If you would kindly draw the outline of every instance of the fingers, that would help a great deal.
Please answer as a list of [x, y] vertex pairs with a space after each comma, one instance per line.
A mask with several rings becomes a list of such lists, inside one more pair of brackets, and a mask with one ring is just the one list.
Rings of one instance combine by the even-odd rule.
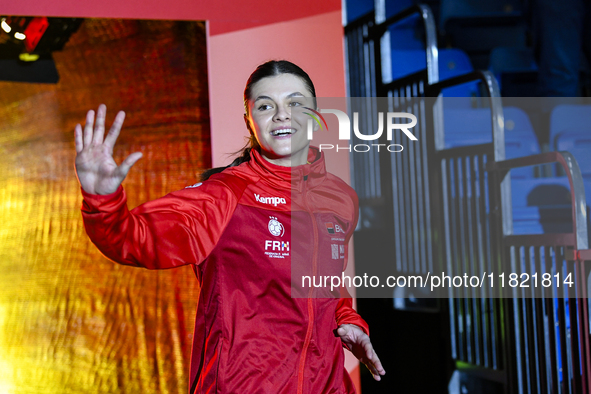
[[92, 142], [96, 144], [101, 144], [103, 141], [104, 133], [105, 129], [106, 107], [104, 104], [100, 104], [96, 116], [96, 124], [94, 130], [94, 136], [93, 134]]
[[85, 125], [84, 129], [83, 142], [84, 147], [88, 146], [91, 144], [93, 137], [94, 112], [95, 111], [91, 110], [90, 109], [87, 113]]
[[84, 148], [93, 144], [106, 144], [112, 152], [115, 143], [118, 137], [125, 118], [125, 114], [122, 110], [118, 113], [106, 138], [104, 138], [106, 113], [107, 107], [103, 104], [101, 104], [96, 113], [96, 124], [95, 121], [95, 112], [92, 110], [88, 111], [86, 118], [86, 122], [83, 131], [80, 125], [76, 126], [75, 130], [76, 150], [78, 153]]
[[374, 368], [377, 373], [374, 377], [375, 378], [376, 377], [379, 378], [375, 380], [380, 380], [380, 375], [385, 375], [386, 372], [384, 368], [375, 351], [373, 351], [373, 357], [370, 359], [372, 363]]
[[381, 376], [380, 375], [372, 363], [368, 362], [366, 362], [364, 363], [372, 375], [374, 379], [374, 380], [379, 381], [381, 380]]
[[385, 370], [382, 365], [382, 364], [373, 348], [370, 342], [369, 347], [365, 347], [366, 351], [366, 358], [364, 361], [364, 363], [368, 368], [376, 381], [381, 381], [381, 375], [385, 375]]
[[76, 152], [79, 153], [82, 151], [84, 146], [83, 141], [82, 132], [82, 128], [80, 124], [77, 124], [75, 128], [75, 142]]
[[134, 164], [142, 157], [142, 153], [140, 152], [137, 152], [130, 154], [121, 164], [117, 169], [118, 173], [122, 180], [126, 177], [129, 171]]
[[114, 120], [112, 127], [111, 127], [107, 136], [104, 141], [104, 144], [108, 146], [110, 149], [112, 151], [118, 137], [123, 124], [125, 118], [125, 114], [123, 111], [119, 111]]

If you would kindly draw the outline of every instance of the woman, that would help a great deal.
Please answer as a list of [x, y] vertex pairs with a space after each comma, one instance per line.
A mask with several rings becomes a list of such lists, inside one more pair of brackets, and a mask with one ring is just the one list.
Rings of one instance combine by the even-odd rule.
[[[76, 126], [76, 169], [84, 200], [82, 210], [87, 234], [104, 255], [118, 263], [160, 269], [192, 264], [201, 284], [191, 363], [190, 393], [354, 393], [355, 389], [344, 367], [343, 346], [349, 348], [370, 370], [377, 381], [385, 373], [369, 339], [367, 325], [352, 308], [350, 298], [312, 298], [316, 293], [306, 288], [306, 298], [292, 298], [292, 268], [310, 274], [344, 269], [346, 246], [357, 222], [357, 199], [353, 190], [338, 178], [326, 173], [323, 154], [309, 144], [306, 131], [307, 119], [304, 109], [315, 105], [315, 90], [309, 76], [296, 65], [285, 61], [272, 61], [259, 66], [248, 80], [244, 95], [246, 111], [244, 118], [251, 135], [249, 148], [229, 166], [208, 171], [204, 181], [128, 211], [121, 183], [130, 169], [141, 157], [141, 153], [133, 153], [118, 167], [111, 154], [124, 119], [124, 112], [119, 112], [108, 134], [104, 137], [106, 107], [99, 106], [94, 127], [94, 111], [88, 111], [85, 127]], [[327, 222], [338, 223], [346, 234], [335, 237], [322, 228]], [[338, 242], [343, 254], [331, 259], [330, 248]], [[294, 261], [310, 262], [310, 267], [294, 265]]]

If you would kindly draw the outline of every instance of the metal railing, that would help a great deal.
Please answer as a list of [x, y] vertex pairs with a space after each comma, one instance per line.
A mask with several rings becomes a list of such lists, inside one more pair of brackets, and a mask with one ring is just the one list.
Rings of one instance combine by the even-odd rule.
[[[423, 93], [426, 85], [436, 83], [438, 79], [437, 57], [438, 58], [436, 29], [433, 15], [428, 6], [417, 5], [387, 19], [381, 23], [376, 23], [373, 13], [368, 14], [345, 27], [345, 43], [349, 79], [348, 88], [348, 97], [386, 97], [395, 90], [391, 95], [399, 97], [412, 97]], [[412, 17], [419, 16], [425, 31], [425, 48], [427, 63], [426, 69], [408, 79], [409, 85], [399, 85], [394, 89], [393, 85], [383, 85], [382, 80], [381, 56], [382, 47], [388, 47], [388, 43], [383, 43], [388, 27]], [[352, 182], [362, 202], [369, 206], [380, 205], [383, 200], [381, 178], [386, 175], [382, 173], [383, 167], [378, 154], [373, 152], [363, 155], [352, 155], [351, 160], [351, 166], [353, 177]], [[349, 110], [363, 114], [376, 113], [380, 111], [376, 104], [366, 99], [361, 108], [356, 108], [354, 102]], [[365, 122], [360, 126], [366, 130], [374, 130], [376, 125], [372, 121], [371, 116], [360, 116]], [[358, 139], [354, 137], [352, 143], [360, 143]], [[364, 223], [364, 219], [359, 222]]]
[[[508, 178], [509, 171], [515, 168], [553, 163], [558, 163], [567, 175], [570, 184], [572, 219], [573, 226], [571, 233], [524, 235], [512, 235], [512, 223], [505, 223], [503, 241], [504, 258], [513, 273], [531, 275], [538, 272], [571, 274], [574, 286], [544, 288], [533, 287], [512, 289], [512, 298], [507, 299], [512, 314], [508, 321], [514, 333], [511, 346], [515, 353], [514, 368], [518, 392], [535, 393], [539, 392], [574, 393], [590, 392], [589, 371], [590, 357], [587, 312], [586, 275], [579, 251], [584, 254], [588, 253], [587, 223], [586, 218], [587, 212], [584, 187], [580, 169], [574, 157], [568, 152], [550, 152], [542, 154], [489, 163], [487, 170], [496, 173], [498, 178]], [[511, 210], [510, 199], [503, 202], [503, 210]]]
[[[509, 293], [499, 294], [490, 289], [463, 289], [461, 293], [450, 293], [449, 310], [452, 356], [456, 368], [466, 374], [499, 383], [507, 393], [591, 393], [591, 347], [589, 335], [588, 266], [591, 256], [587, 243], [586, 203], [582, 178], [576, 161], [569, 152], [556, 152], [505, 160], [504, 125], [502, 104], [496, 81], [490, 72], [475, 72], [438, 82], [435, 28], [427, 6], [415, 6], [377, 25], [370, 14], [346, 28], [351, 97], [389, 97], [387, 107], [357, 108], [361, 112], [411, 112], [420, 120], [413, 131], [419, 140], [405, 147], [405, 155], [352, 155], [354, 186], [359, 194], [361, 211], [372, 209], [391, 222], [395, 272], [424, 274], [435, 269], [457, 274], [509, 270], [515, 273], [532, 275], [537, 272], [561, 272], [574, 274], [575, 288], [551, 287], [546, 290], [513, 288]], [[510, 169], [540, 165], [558, 162], [569, 176], [573, 225], [571, 233], [524, 235], [514, 235], [511, 200]], [[446, 149], [441, 90], [476, 80], [481, 81], [489, 97], [488, 102], [491, 111], [492, 143]], [[379, 41], [390, 25], [416, 14], [421, 15], [426, 31], [427, 69], [386, 84], [382, 83]], [[395, 136], [391, 143], [400, 143], [401, 136]], [[373, 179], [374, 189], [369, 188], [368, 178]]]

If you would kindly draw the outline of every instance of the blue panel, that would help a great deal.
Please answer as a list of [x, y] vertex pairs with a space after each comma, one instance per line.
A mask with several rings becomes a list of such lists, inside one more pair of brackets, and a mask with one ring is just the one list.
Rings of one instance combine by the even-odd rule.
[[561, 178], [541, 178], [512, 180], [511, 184], [513, 223], [514, 234], [566, 233], [572, 231], [572, 218], [570, 186], [567, 177]]
[[540, 178], [522, 179], [517, 182], [512, 182], [511, 186], [512, 196], [512, 203], [513, 207], [528, 207], [551, 206], [557, 206], [570, 205], [571, 198], [570, 195], [570, 186], [567, 177], [555, 177], [553, 178]]
[[469, 52], [473, 58], [473, 62], [477, 68], [484, 68], [488, 66], [489, 60], [489, 51], [496, 47], [518, 45], [525, 46], [526, 36], [526, 24], [521, 12], [521, 0], [441, 0], [440, 13], [441, 22], [439, 26], [447, 40], [453, 45]]
[[[472, 72], [474, 69], [468, 56], [463, 50], [451, 48], [453, 49], [441, 49], [438, 54], [439, 58], [438, 64], [439, 66], [439, 80], [445, 80], [457, 76]], [[444, 89], [443, 88], [442, 95], [444, 97], [479, 97], [478, 82], [475, 81]], [[471, 106], [470, 102], [466, 102], [466, 108], [470, 108]]]
[[413, 18], [404, 21], [403, 23], [392, 25], [387, 28], [390, 35], [390, 45], [393, 50], [421, 50], [425, 53], [425, 45], [423, 37], [421, 37], [420, 25], [418, 30], [416, 25], [419, 18]]
[[[556, 150], [561, 151], [569, 151], [575, 158], [580, 168], [584, 178], [591, 180], [591, 125], [588, 123], [583, 126], [581, 120], [581, 126], [575, 131], [566, 130], [560, 133], [556, 136]], [[580, 131], [586, 127], [587, 131]]]
[[[420, 43], [419, 48], [401, 48], [400, 42], [406, 40], [407, 44], [411, 38], [404, 36], [414, 34], [412, 30], [408, 29], [397, 29], [395, 35], [391, 33], [391, 43], [392, 76], [393, 80], [403, 77], [422, 70], [426, 68], [426, 54], [423, 43]], [[444, 80], [456, 76], [465, 74], [474, 70], [467, 55], [462, 51], [458, 49], [443, 49], [438, 52], [439, 79]], [[465, 84], [456, 87], [444, 89], [443, 93], [445, 97], [472, 97], [476, 95], [477, 91], [477, 82]]]
[[347, 23], [350, 23], [361, 17], [374, 10], [374, 0], [347, 0], [345, 5], [346, 9], [347, 17]]
[[[445, 109], [444, 114], [445, 140], [445, 148], [488, 143], [492, 142], [492, 133], [491, 114], [489, 109]], [[528, 116], [523, 110], [515, 107], [505, 107], [504, 111], [505, 125], [505, 146], [507, 159], [532, 155], [540, 153], [538, 141]], [[533, 178], [533, 168], [528, 167], [512, 170], [512, 179]]]
[[518, 0], [506, 0], [502, 1], [494, 0], [441, 0], [440, 13], [440, 26], [444, 28], [447, 21], [451, 19], [459, 19], [474, 20], [477, 18], [486, 18], [490, 20], [494, 20], [494, 18], [504, 18], [521, 14], [521, 2]]
[[442, 80], [468, 73], [473, 71], [473, 67], [467, 54], [460, 49], [451, 48], [449, 49], [441, 49], [438, 51], [439, 61], [439, 79]]
[[591, 105], [557, 105], [552, 112], [550, 122], [550, 144], [556, 151], [556, 137], [561, 133], [567, 131], [571, 132], [576, 131], [588, 132], [591, 133]]
[[525, 47], [497, 47], [492, 49], [489, 62], [489, 69], [495, 76], [502, 91], [503, 97], [507, 94], [514, 97], [526, 97], [531, 95], [532, 89], [537, 89], [537, 65], [534, 58], [533, 48]]
[[397, 14], [405, 9], [410, 7], [414, 4], [414, 0], [387, 0], [385, 1], [386, 13], [386, 18]]
[[496, 75], [498, 75], [504, 72], [516, 72], [537, 71], [537, 65], [534, 59], [533, 49], [525, 47], [498, 47], [491, 50], [489, 70]]
[[391, 53], [392, 65], [392, 79], [395, 80], [422, 70], [426, 69], [426, 54], [425, 49], [392, 49]]
[[[533, 167], [525, 167], [511, 170], [511, 179], [514, 234], [530, 234], [572, 232], [572, 216], [570, 204], [570, 187], [567, 178], [533, 178]], [[491, 114], [489, 109], [446, 109], [444, 113], [445, 131], [445, 147], [448, 148], [488, 143], [492, 143], [492, 133]], [[539, 145], [529, 118], [523, 110], [515, 107], [505, 107], [504, 111], [506, 155], [507, 159], [531, 155], [540, 153]]]
[[[506, 158], [508, 159], [527, 156], [535, 154], [541, 153], [536, 135], [529, 118], [525, 111], [515, 107], [504, 107], [505, 140]], [[523, 168], [512, 170], [512, 179], [529, 178], [533, 176], [533, 167]]]

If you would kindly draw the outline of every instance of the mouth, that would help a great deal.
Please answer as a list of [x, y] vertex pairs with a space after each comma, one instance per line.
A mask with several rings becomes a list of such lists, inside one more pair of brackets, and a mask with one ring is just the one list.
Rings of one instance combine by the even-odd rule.
[[276, 129], [271, 131], [270, 134], [273, 136], [285, 136], [293, 134], [297, 131], [296, 130], [292, 128], [283, 128], [279, 129]]

